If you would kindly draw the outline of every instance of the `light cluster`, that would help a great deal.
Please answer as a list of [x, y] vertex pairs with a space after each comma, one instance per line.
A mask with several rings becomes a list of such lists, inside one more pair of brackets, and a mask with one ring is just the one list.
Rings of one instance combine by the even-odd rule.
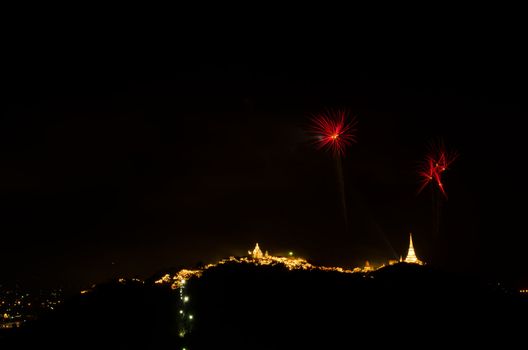
[[259, 265], [267, 265], [272, 266], [281, 265], [285, 266], [288, 270], [311, 270], [332, 271], [342, 273], [348, 273], [365, 272], [364, 268], [356, 268], [351, 270], [340, 267], [334, 267], [316, 266], [299, 257], [285, 257], [269, 255], [266, 255], [258, 258], [251, 257], [236, 257], [232, 256], [226, 259], [223, 259], [214, 264], [208, 264], [201, 269], [192, 270], [186, 269], [181, 270], [173, 276], [167, 274], [154, 282], [157, 284], [171, 284], [171, 289], [177, 289], [183, 287], [188, 279], [192, 277], [201, 277], [204, 270], [228, 263], [235, 263]]
[[37, 315], [54, 310], [62, 303], [62, 289], [57, 289], [46, 291], [40, 290], [39, 293], [31, 293], [27, 291], [21, 290], [17, 286], [13, 289], [4, 288], [0, 284], [0, 329], [19, 328], [26, 322], [37, 318]]
[[[257, 242], [255, 247], [252, 251], [248, 251], [249, 256], [240, 257], [230, 256], [229, 258], [221, 260], [216, 263], [207, 264], [203, 268], [194, 270], [186, 269], [182, 269], [174, 275], [166, 274], [154, 282], [156, 284], [170, 284], [172, 289], [180, 289], [180, 298], [184, 298], [183, 293], [187, 280], [193, 277], [200, 278], [205, 270], [229, 263], [233, 263], [248, 264], [264, 266], [283, 266], [290, 270], [314, 270], [343, 273], [366, 273], [374, 271], [385, 266], [385, 264], [374, 267], [367, 261], [364, 267], [356, 267], [352, 270], [341, 267], [335, 267], [317, 266], [300, 257], [294, 257], [292, 252], [288, 253], [288, 257], [270, 255], [267, 251], [263, 255]], [[406, 258], [406, 262], [424, 264], [416, 258], [412, 241], [412, 237], [410, 237], [410, 244], [407, 256], [414, 256], [415, 260]], [[388, 265], [398, 264], [398, 260], [389, 260]], [[187, 300], [181, 299], [185, 302]]]

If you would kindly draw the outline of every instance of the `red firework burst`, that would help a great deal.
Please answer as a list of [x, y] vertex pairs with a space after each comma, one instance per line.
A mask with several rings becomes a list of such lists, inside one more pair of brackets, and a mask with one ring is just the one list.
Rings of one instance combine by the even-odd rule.
[[419, 175], [422, 179], [419, 191], [420, 193], [430, 182], [435, 182], [443, 195], [447, 198], [447, 194], [442, 182], [442, 175], [456, 159], [459, 155], [455, 152], [447, 152], [442, 142], [437, 147], [433, 147], [430, 153], [426, 157], [419, 172]]
[[357, 122], [354, 118], [347, 118], [347, 112], [338, 110], [319, 114], [312, 118], [313, 125], [312, 128], [312, 132], [316, 138], [316, 143], [319, 149], [324, 148], [330, 150], [336, 157], [344, 155], [346, 147], [356, 142], [355, 133], [355, 126]]

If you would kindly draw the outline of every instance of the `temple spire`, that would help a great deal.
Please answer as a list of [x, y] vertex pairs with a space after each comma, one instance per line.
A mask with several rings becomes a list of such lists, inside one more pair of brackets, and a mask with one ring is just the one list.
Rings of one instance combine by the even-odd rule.
[[255, 259], [259, 259], [263, 257], [264, 256], [258, 244], [259, 243], [257, 243], [253, 251], [248, 251], [249, 254]]
[[418, 259], [415, 253], [415, 251], [413, 245], [412, 237], [412, 233], [410, 233], [410, 240], [408, 252], [404, 262], [409, 263], [413, 263], [422, 265], [424, 263]]

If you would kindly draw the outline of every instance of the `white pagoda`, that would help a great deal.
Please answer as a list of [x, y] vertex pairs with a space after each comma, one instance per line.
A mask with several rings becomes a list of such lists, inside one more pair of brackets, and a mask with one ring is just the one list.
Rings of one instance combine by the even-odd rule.
[[412, 232], [410, 235], [410, 242], [408, 252], [406, 257], [404, 260], [404, 262], [408, 263], [412, 263], [421, 265], [425, 264], [417, 258], [413, 245], [412, 236]]

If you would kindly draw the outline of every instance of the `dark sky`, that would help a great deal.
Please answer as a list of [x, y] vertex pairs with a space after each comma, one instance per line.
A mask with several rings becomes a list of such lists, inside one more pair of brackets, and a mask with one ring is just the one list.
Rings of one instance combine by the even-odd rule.
[[[403, 40], [396, 35], [361, 47], [342, 43], [335, 51], [329, 41], [310, 42], [302, 47], [285, 43], [279, 47], [239, 44], [233, 45], [189, 45], [175, 39], [170, 46], [167, 42], [111, 36], [92, 40], [89, 34], [58, 36], [34, 31], [8, 44], [3, 68], [0, 130], [1, 280], [18, 280], [21, 284], [82, 286], [118, 275], [147, 277], [163, 268], [210, 262], [223, 257], [243, 254], [257, 242], [274, 254], [292, 250], [320, 264], [355, 266], [367, 259], [381, 262], [405, 253], [409, 231], [413, 233], [418, 254], [427, 262], [436, 249], [439, 263], [446, 268], [526, 282], [525, 174], [526, 58], [514, 37], [491, 31], [444, 37], [439, 34]], [[331, 156], [314, 148], [306, 131], [310, 115], [328, 108], [347, 108], [358, 118], [358, 143], [349, 148], [343, 164], [350, 227], [344, 233], [335, 163]], [[445, 175], [449, 200], [443, 204], [440, 240], [433, 245], [430, 191], [418, 194], [417, 164], [424, 157], [429, 142], [440, 137], [461, 155]]]

